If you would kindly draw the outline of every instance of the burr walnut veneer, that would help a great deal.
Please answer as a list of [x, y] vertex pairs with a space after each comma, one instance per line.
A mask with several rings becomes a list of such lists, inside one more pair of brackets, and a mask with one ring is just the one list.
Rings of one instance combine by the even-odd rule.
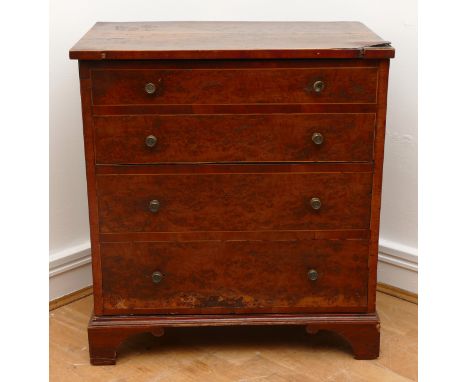
[[94, 312], [88, 328], [90, 356], [92, 364], [115, 364], [118, 345], [130, 335], [146, 331], [161, 336], [167, 327], [241, 325], [304, 325], [310, 334], [320, 330], [335, 330], [349, 341], [357, 359], [372, 359], [379, 355], [379, 322], [375, 307], [377, 254], [389, 59], [394, 56], [394, 49], [359, 22], [316, 23], [218, 22], [151, 22], [147, 23], [97, 23], [70, 51], [70, 57], [79, 61], [91, 235], [94, 290]]

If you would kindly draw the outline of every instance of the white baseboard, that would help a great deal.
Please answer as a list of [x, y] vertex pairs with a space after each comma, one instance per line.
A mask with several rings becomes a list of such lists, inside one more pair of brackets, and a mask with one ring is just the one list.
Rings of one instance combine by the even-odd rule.
[[380, 239], [379, 244], [378, 271], [377, 278], [378, 282], [384, 283], [414, 293], [418, 293], [418, 259], [417, 248], [406, 246], [396, 242], [389, 241], [384, 239]]
[[[81, 245], [70, 247], [65, 250], [51, 254], [49, 262], [49, 297], [50, 301], [66, 295], [86, 287], [92, 285], [90, 243], [86, 242]], [[415, 293], [417, 293], [418, 262], [417, 249], [383, 239], [380, 239], [379, 244], [378, 281], [390, 285]]]
[[76, 246], [70, 247], [64, 250], [50, 254], [49, 259], [49, 301], [51, 301], [86, 287], [92, 285], [91, 258], [90, 244], [89, 241]]

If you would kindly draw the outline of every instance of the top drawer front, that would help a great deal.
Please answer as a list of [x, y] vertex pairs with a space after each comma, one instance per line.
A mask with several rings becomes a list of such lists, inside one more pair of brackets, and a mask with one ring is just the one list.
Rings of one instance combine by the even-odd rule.
[[204, 69], [101, 69], [92, 71], [92, 97], [94, 105], [165, 104], [267, 104], [275, 103], [282, 104], [305, 103], [376, 103], [377, 67], [328, 67], [326, 68], [284, 68]]

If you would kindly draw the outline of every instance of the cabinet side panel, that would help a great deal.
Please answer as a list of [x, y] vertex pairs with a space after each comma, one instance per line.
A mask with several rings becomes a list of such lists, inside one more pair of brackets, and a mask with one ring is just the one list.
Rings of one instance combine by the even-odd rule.
[[101, 265], [99, 240], [98, 211], [96, 190], [95, 169], [94, 134], [91, 101], [91, 80], [89, 74], [89, 63], [80, 61], [79, 63], [80, 81], [80, 85], [82, 108], [83, 131], [84, 139], [86, 167], [87, 187], [89, 213], [90, 231], [90, 235], [92, 258], [93, 287], [94, 295], [94, 313], [98, 315], [102, 314], [102, 288]]
[[386, 122], [387, 100], [389, 60], [382, 60], [379, 65], [378, 77], [377, 100], [377, 106], [374, 149], [374, 173], [372, 189], [370, 234], [369, 255], [368, 312], [375, 312], [376, 294], [377, 270], [380, 219], [382, 180], [384, 153], [385, 130]]

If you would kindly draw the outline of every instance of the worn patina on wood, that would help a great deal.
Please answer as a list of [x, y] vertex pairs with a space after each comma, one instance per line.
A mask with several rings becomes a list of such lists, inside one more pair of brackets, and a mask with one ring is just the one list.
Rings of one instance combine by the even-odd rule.
[[148, 23], [98, 23], [70, 50], [70, 57], [79, 59], [93, 268], [94, 312], [89, 325], [90, 356], [92, 364], [115, 364], [118, 345], [130, 335], [146, 331], [161, 336], [165, 327], [243, 325], [302, 325], [312, 334], [319, 330], [334, 330], [349, 341], [357, 359], [372, 359], [379, 355], [379, 320], [375, 308], [378, 241], [389, 62], [395, 49], [359, 22], [297, 22], [152, 22]]
[[285, 58], [393, 58], [394, 51], [389, 42], [382, 39], [360, 22], [125, 22], [98, 22], [70, 51], [70, 58], [91, 60], [128, 59], [260, 59]]

